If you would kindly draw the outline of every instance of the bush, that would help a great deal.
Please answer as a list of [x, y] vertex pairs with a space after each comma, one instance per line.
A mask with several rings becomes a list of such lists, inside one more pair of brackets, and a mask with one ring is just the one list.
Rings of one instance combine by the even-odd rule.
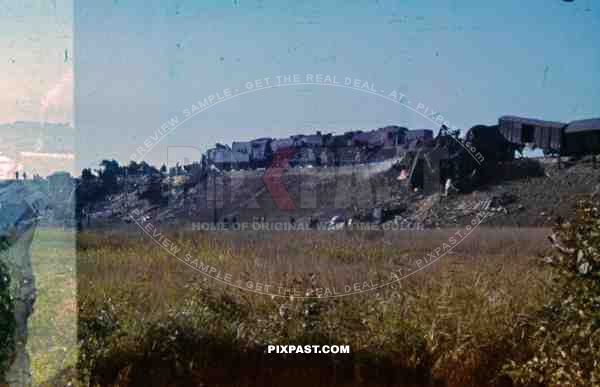
[[555, 227], [555, 234], [551, 237], [560, 255], [552, 261], [560, 273], [558, 286], [563, 290], [561, 299], [546, 307], [541, 314], [535, 332], [531, 332], [529, 344], [534, 350], [534, 356], [522, 363], [512, 362], [504, 369], [517, 385], [528, 386], [589, 386], [596, 387], [600, 386], [600, 214], [597, 197], [578, 201], [573, 221], [559, 224]]
[[8, 266], [1, 260], [1, 255], [8, 247], [8, 242], [5, 237], [0, 237], [0, 384], [8, 368], [10, 359], [14, 351], [14, 335], [15, 331], [14, 308], [13, 300], [10, 293], [10, 286], [11, 284]]

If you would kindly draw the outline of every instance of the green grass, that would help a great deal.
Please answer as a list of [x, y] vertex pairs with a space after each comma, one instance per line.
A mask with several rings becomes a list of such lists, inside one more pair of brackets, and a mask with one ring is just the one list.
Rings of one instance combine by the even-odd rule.
[[29, 328], [28, 349], [30, 354], [32, 373], [34, 385], [42, 385], [46, 382], [53, 379], [67, 369], [75, 367], [77, 356], [77, 345], [76, 268], [75, 233], [71, 231], [65, 231], [61, 229], [37, 228], [32, 247], [32, 261], [34, 273], [36, 278], [37, 296], [33, 314], [29, 321]]

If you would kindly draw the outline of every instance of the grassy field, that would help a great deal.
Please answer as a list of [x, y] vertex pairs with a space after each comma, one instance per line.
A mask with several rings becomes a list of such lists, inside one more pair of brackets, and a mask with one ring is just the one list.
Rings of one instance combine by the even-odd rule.
[[[490, 229], [480, 228], [430, 267], [396, 284], [373, 291], [339, 298], [305, 299], [259, 295], [226, 286], [191, 269], [159, 246], [140, 230], [79, 234], [77, 272], [81, 376], [93, 385], [143, 386], [252, 385], [304, 385], [499, 386], [510, 386], [500, 371], [508, 361], [527, 358], [531, 352], [523, 340], [537, 311], [555, 296], [552, 289], [553, 273], [537, 263], [547, 249], [545, 229]], [[268, 238], [249, 239], [238, 234], [161, 230], [180, 249], [179, 256], [188, 253], [231, 274], [234, 283], [237, 279], [303, 289], [332, 288], [380, 277], [393, 268], [423, 256], [444, 243], [455, 230], [388, 234], [385, 238], [368, 233], [271, 233]], [[268, 344], [350, 344], [351, 355], [265, 355]], [[70, 298], [53, 289], [47, 293], [56, 305], [69, 305]], [[36, 365], [57, 362], [56, 355], [36, 356]], [[33, 323], [33, 332], [41, 330], [42, 305]], [[67, 266], [52, 267], [58, 278]], [[50, 288], [59, 281], [47, 278]], [[32, 349], [41, 335], [32, 337]]]
[[[79, 366], [80, 376], [93, 385], [144, 386], [195, 385], [312, 385], [495, 386], [509, 385], [499, 372], [506, 361], [527, 358], [529, 350], [522, 340], [536, 311], [554, 297], [552, 287], [553, 273], [537, 263], [547, 250], [545, 229], [478, 229], [437, 262], [401, 282], [369, 292], [339, 298], [305, 299], [260, 295], [227, 286], [200, 274], [169, 254], [138, 228], [125, 232], [81, 233], [76, 240], [74, 232], [42, 228], [37, 230], [31, 252], [39, 294], [30, 323], [29, 348], [35, 385], [64, 385], [71, 380], [75, 386], [74, 371]], [[267, 238], [247, 239], [248, 234], [163, 231], [180, 249], [180, 257], [187, 252], [233, 275], [232, 282], [240, 279], [302, 289], [331, 288], [378, 278], [397, 266], [425, 255], [448, 240], [455, 230], [392, 233], [383, 237], [369, 233], [272, 232]], [[268, 355], [263, 352], [268, 344], [346, 344], [351, 346], [351, 355]]]
[[32, 262], [36, 278], [37, 292], [37, 298], [33, 314], [30, 319], [29, 328], [28, 350], [30, 354], [34, 385], [41, 385], [53, 379], [65, 369], [71, 369], [76, 365], [77, 355], [77, 329], [76, 272], [75, 233], [60, 229], [37, 228], [32, 247]]

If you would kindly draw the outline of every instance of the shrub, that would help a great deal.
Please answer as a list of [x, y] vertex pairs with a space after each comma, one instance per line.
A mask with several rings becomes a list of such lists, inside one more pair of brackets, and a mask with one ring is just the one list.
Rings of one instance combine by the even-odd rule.
[[[14, 350], [14, 336], [15, 326], [13, 301], [10, 294], [10, 280], [8, 268], [1, 260], [0, 262], [0, 346], [0, 384], [2, 381], [3, 375], [5, 374], [9, 365], [9, 361]], [[0, 250], [3, 248], [0, 245]]]
[[14, 335], [15, 331], [14, 308], [14, 303], [11, 294], [11, 284], [9, 268], [2, 260], [2, 256], [8, 248], [10, 244], [10, 237], [1, 236], [0, 239], [0, 383], [7, 370], [11, 357], [14, 351]]
[[562, 298], [546, 307], [541, 314], [535, 332], [531, 332], [529, 343], [534, 348], [534, 356], [524, 362], [512, 362], [504, 369], [516, 384], [524, 386], [591, 386], [595, 387], [600, 386], [600, 213], [597, 196], [579, 201], [576, 207], [574, 219], [570, 222], [562, 222], [556, 225], [552, 239], [560, 255], [552, 261], [560, 273], [558, 285], [562, 288]]

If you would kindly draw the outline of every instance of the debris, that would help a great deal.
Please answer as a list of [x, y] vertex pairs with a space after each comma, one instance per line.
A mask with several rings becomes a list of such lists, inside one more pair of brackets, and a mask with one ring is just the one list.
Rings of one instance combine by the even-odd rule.
[[383, 208], [379, 207], [372, 209], [372, 221], [376, 224], [381, 224], [383, 219]]
[[402, 181], [407, 179], [408, 178], [408, 174], [406, 170], [407, 169], [402, 169], [399, 176], [398, 175], [397, 180]]
[[575, 250], [572, 248], [567, 248], [561, 245], [558, 241], [558, 239], [555, 233], [553, 233], [549, 236], [548, 236], [550, 243], [558, 250], [564, 254], [569, 255], [573, 254]]
[[331, 230], [339, 229], [343, 227], [345, 223], [345, 221], [343, 217], [339, 215], [334, 215], [330, 220], [328, 224], [328, 229]]
[[555, 262], [555, 257], [551, 256], [544, 256], [546, 257], [542, 258], [542, 262], [547, 264], [551, 264]]

